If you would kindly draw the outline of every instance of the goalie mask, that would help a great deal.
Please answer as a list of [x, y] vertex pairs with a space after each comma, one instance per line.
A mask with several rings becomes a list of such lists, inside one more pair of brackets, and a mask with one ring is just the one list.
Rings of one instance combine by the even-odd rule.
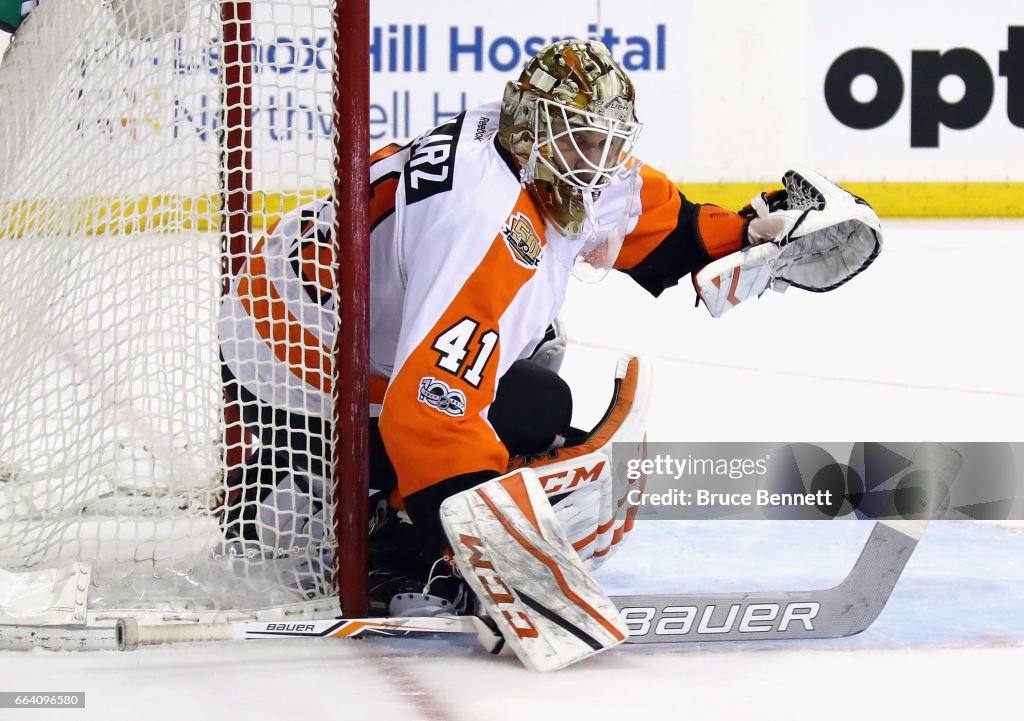
[[601, 208], [600, 219], [594, 206], [602, 191], [617, 179], [634, 183], [638, 164], [632, 162], [634, 148], [642, 126], [636, 121], [634, 86], [603, 44], [592, 40], [564, 40], [545, 47], [527, 63], [518, 80], [509, 82], [504, 92], [499, 125], [499, 140], [520, 163], [522, 182], [547, 221], [567, 239], [581, 241], [576, 261], [605, 273], [613, 264], [621, 247], [634, 189], [630, 186], [622, 209]]

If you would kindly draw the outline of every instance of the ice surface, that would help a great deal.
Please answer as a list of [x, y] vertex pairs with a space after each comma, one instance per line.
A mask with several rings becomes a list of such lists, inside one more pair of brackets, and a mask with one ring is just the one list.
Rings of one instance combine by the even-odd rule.
[[[999, 718], [1021, 717], [1020, 672], [1024, 658], [1024, 525], [937, 522], [930, 526], [880, 619], [860, 637], [831, 641], [624, 647], [546, 677], [525, 672], [513, 658], [488, 658], [473, 642], [380, 640], [241, 643], [78, 654], [0, 652], [0, 690], [87, 692], [86, 711], [32, 711], [31, 718], [146, 719], [466, 719], [782, 719]], [[1021, 440], [1024, 394], [1019, 337], [1021, 298], [1018, 274], [1024, 263], [1024, 222], [887, 222], [887, 247], [873, 269], [836, 292], [817, 297], [794, 290], [746, 304], [717, 321], [692, 307], [693, 291], [683, 286], [655, 301], [622, 277], [572, 289], [564, 314], [572, 342], [563, 372], [575, 390], [577, 424], [592, 424], [606, 404], [616, 357], [627, 350], [655, 361], [655, 398], [650, 427], [651, 440], [909, 441]], [[598, 576], [612, 593], [804, 589], [833, 585], [848, 571], [869, 531], [869, 524], [868, 523], [646, 522]], [[29, 717], [24, 711], [0, 711], [0, 719]]]

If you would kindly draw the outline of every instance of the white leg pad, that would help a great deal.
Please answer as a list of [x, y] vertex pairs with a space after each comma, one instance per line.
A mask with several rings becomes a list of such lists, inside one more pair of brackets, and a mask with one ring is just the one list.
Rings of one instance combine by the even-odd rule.
[[504, 636], [506, 643], [530, 670], [547, 671], [562, 668], [627, 640], [627, 629], [612, 601], [592, 578], [567, 539], [533, 470], [526, 467], [448, 498], [441, 506], [441, 520], [452, 546], [457, 568], [478, 596]]

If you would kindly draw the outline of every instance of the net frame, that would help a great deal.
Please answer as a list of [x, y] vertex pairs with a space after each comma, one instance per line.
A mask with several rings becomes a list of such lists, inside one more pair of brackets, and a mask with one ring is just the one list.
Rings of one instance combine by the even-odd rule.
[[[224, 84], [222, 90], [222, 103], [225, 110], [224, 126], [220, 133], [221, 177], [221, 213], [223, 296], [229, 292], [231, 280], [241, 269], [252, 233], [251, 215], [252, 183], [252, 6], [247, 0], [225, 0], [220, 8], [224, 47]], [[225, 397], [225, 463], [228, 469], [236, 468], [243, 462], [250, 444], [242, 423], [238, 406]]]
[[[334, 0], [333, 104], [334, 204], [333, 250], [338, 262], [333, 270], [335, 286], [339, 291], [339, 329], [334, 341], [334, 407], [332, 429], [332, 489], [335, 512], [334, 525], [339, 548], [349, 549], [336, 555], [335, 583], [344, 615], [363, 616], [368, 612], [365, 592], [369, 473], [369, 434], [367, 411], [369, 404], [369, 130], [369, 0]], [[222, 152], [224, 158], [223, 227], [225, 258], [225, 293], [231, 276], [239, 270], [251, 232], [252, 156], [252, 9], [249, 0], [226, 0], [222, 6], [225, 48], [225, 128]], [[227, 404], [225, 416], [227, 467], [239, 466], [249, 445], [235, 404]]]
[[[344, 611], [351, 616], [365, 614], [366, 537], [368, 478], [368, 212], [369, 0], [335, 0], [332, 4], [334, 40], [333, 118], [333, 178], [335, 285], [340, 291], [339, 315], [344, 319], [334, 343], [334, 387], [332, 478], [336, 512], [333, 518], [336, 537], [346, 552], [335, 554], [335, 581]], [[253, 127], [252, 123], [253, 63], [252, 3], [248, 0], [225, 0], [219, 3], [224, 52], [222, 97], [225, 110], [219, 132], [220, 171], [222, 296], [242, 264], [253, 233]], [[229, 467], [244, 457], [248, 443], [235, 409], [226, 403], [224, 424], [226, 460]]]
[[369, 39], [370, 35], [369, 0], [335, 0], [335, 98], [334, 143], [335, 156], [334, 229], [335, 257], [340, 260], [335, 269], [335, 287], [340, 289], [340, 327], [335, 339], [334, 354], [335, 363], [332, 479], [333, 483], [336, 534], [340, 549], [336, 579], [344, 615], [366, 616], [367, 534], [369, 474], [369, 199]]

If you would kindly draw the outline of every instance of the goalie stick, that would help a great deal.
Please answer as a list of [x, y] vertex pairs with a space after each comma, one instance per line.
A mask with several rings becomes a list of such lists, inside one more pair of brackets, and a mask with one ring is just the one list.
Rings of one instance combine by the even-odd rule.
[[474, 616], [437, 616], [433, 617], [409, 617], [276, 621], [255, 621], [220, 623], [139, 625], [133, 618], [118, 619], [115, 634], [118, 650], [135, 650], [138, 646], [180, 642], [306, 638], [357, 638], [371, 636], [404, 637], [434, 636], [445, 633], [476, 633], [484, 647], [491, 651], [501, 639], [481, 618]]
[[[860, 633], [871, 625], [883, 609], [927, 525], [927, 521], [877, 521], [856, 562], [842, 583], [830, 589], [796, 592], [747, 592], [704, 594], [668, 594], [611, 596], [630, 629], [629, 643], [661, 643], [783, 640], [840, 638]], [[375, 635], [416, 637], [448, 633], [475, 633], [489, 651], [499, 647], [499, 638], [483, 620], [475, 616], [443, 617], [414, 618], [336, 619], [314, 621], [139, 625], [133, 619], [120, 619], [116, 633], [118, 649], [131, 650], [143, 644], [223, 640], [301, 638], [351, 638]]]
[[612, 596], [630, 631], [629, 643], [643, 643], [782, 640], [838, 638], [857, 634], [868, 628], [880, 614], [927, 525], [927, 521], [877, 521], [856, 562], [844, 580], [834, 588], [800, 592], [747, 592], [704, 594]]

